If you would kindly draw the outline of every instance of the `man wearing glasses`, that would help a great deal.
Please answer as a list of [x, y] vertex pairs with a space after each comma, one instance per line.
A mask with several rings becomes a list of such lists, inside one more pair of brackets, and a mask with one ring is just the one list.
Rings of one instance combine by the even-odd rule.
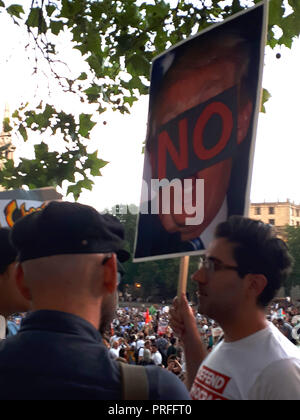
[[208, 248], [206, 256], [202, 257], [199, 270], [191, 277], [198, 285], [199, 312], [217, 321], [224, 331], [224, 340], [220, 342], [208, 356], [198, 333], [195, 319], [185, 297], [175, 300], [173, 307], [170, 311], [172, 328], [184, 343], [185, 355], [187, 363], [187, 384], [193, 399], [224, 400], [244, 400], [253, 399], [264, 400], [287, 399], [300, 399], [300, 351], [270, 323], [266, 319], [264, 310], [273, 298], [290, 272], [292, 262], [285, 243], [274, 236], [271, 227], [260, 222], [234, 215], [228, 221], [218, 225], [215, 234], [215, 238]]
[[[32, 303], [32, 311], [23, 322], [19, 334], [0, 344], [0, 398], [11, 400], [122, 400], [122, 383], [120, 365], [111, 359], [99, 332], [104, 330], [105, 325], [110, 325], [115, 313], [116, 305], [117, 271], [117, 257], [122, 262], [129, 258], [129, 254], [123, 249], [124, 229], [119, 220], [109, 214], [101, 215], [94, 208], [77, 203], [59, 202], [51, 202], [42, 210], [31, 214], [17, 221], [12, 230], [11, 240], [18, 253], [18, 263], [15, 274], [17, 283], [22, 295]], [[189, 399], [189, 394], [181, 381], [159, 368], [149, 366], [144, 372], [148, 386], [148, 399]]]

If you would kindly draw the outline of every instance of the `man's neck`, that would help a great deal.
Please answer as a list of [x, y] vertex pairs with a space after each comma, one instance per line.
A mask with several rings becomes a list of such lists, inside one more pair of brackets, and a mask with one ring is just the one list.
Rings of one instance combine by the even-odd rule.
[[73, 305], [71, 304], [67, 305], [63, 303], [61, 305], [58, 301], [57, 303], [37, 304], [33, 304], [33, 311], [43, 310], [47, 310], [63, 312], [69, 313], [77, 316], [85, 320], [94, 326], [98, 331], [100, 323], [100, 307], [97, 307], [85, 305]]
[[221, 326], [224, 332], [224, 338], [225, 342], [232, 342], [240, 340], [249, 336], [257, 332], [266, 328], [268, 324], [263, 310], [259, 309], [256, 309], [251, 312], [245, 310], [242, 313], [235, 317], [234, 321], [220, 322], [220, 326]]

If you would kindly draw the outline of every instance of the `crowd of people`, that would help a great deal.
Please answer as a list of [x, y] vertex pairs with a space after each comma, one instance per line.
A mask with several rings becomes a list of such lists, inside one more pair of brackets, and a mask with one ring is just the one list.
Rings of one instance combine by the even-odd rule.
[[[103, 333], [103, 341], [109, 352], [110, 357], [117, 361], [134, 365], [156, 365], [168, 370], [178, 376], [181, 380], [185, 381], [185, 361], [182, 343], [175, 335], [169, 323], [169, 307], [154, 304], [149, 307], [142, 303], [139, 307], [125, 306], [118, 308], [115, 318], [111, 324], [111, 328]], [[300, 302], [292, 302], [290, 298], [274, 299], [267, 309], [267, 319], [271, 322], [294, 344], [300, 347]], [[196, 305], [191, 304], [196, 319], [199, 333], [208, 352], [223, 338], [222, 328], [213, 320], [199, 313]], [[11, 315], [7, 320], [8, 336], [13, 336], [17, 333], [21, 325], [22, 319], [26, 317], [26, 313]]]
[[[143, 304], [138, 307], [122, 307], [117, 310], [116, 316], [111, 325], [111, 329], [105, 332], [103, 339], [112, 359], [130, 364], [143, 365], [156, 365], [168, 370], [184, 381], [186, 372], [184, 352], [182, 344], [176, 336], [169, 323], [169, 306], [154, 305], [149, 308]], [[291, 301], [290, 298], [274, 299], [267, 309], [267, 319], [271, 322], [294, 344], [300, 346], [300, 331], [297, 333], [297, 326], [300, 330], [300, 303]], [[196, 305], [191, 304], [197, 323], [198, 331], [209, 353], [222, 338], [223, 334], [222, 328], [213, 320], [200, 314]], [[149, 311], [153, 314], [149, 316]]]
[[[169, 306], [155, 304], [150, 307], [143, 303], [139, 307], [122, 305], [124, 307], [119, 307], [116, 312], [116, 316], [111, 324], [110, 328], [103, 332], [103, 342], [109, 351], [110, 357], [114, 360], [133, 365], [155, 365], [168, 370], [184, 381], [186, 376], [185, 359], [183, 345], [175, 335], [169, 323]], [[300, 347], [300, 302], [294, 302], [289, 298], [280, 298], [273, 301], [267, 309], [267, 319], [271, 322], [294, 344]], [[202, 315], [198, 311], [197, 305], [191, 304], [197, 323], [198, 330], [202, 340], [209, 353], [223, 337], [223, 330], [214, 320]], [[18, 313], [7, 318], [7, 337], [16, 335], [20, 328], [22, 319], [26, 317], [26, 313]]]

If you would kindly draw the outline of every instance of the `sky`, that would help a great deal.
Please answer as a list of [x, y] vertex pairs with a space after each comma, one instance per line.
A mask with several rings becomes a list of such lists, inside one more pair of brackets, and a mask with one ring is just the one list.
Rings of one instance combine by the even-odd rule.
[[[299, 75], [300, 71], [300, 42], [297, 38], [291, 50], [284, 47], [279, 50], [266, 49], [263, 86], [269, 90], [272, 97], [266, 105], [266, 114], [260, 113], [258, 123], [251, 192], [250, 198], [252, 202], [275, 201], [284, 201], [288, 198], [300, 205], [300, 191], [299, 187], [300, 173], [299, 157], [300, 153], [299, 129], [300, 121], [299, 103], [300, 93]], [[145, 139], [148, 107], [148, 97], [142, 97], [133, 107], [130, 115], [123, 115], [109, 111], [99, 117], [96, 125], [92, 132], [89, 151], [97, 150], [100, 158], [110, 162], [101, 172], [103, 177], [95, 178], [95, 185], [92, 191], [82, 192], [79, 202], [91, 205], [101, 211], [120, 203], [128, 204], [132, 203], [139, 204], [141, 189], [143, 166], [142, 144]], [[2, 41], [0, 47], [0, 118], [6, 101], [12, 110], [22, 101], [33, 100], [35, 92], [43, 92], [46, 100], [48, 93], [46, 89], [42, 90], [41, 85], [36, 91], [36, 83], [32, 73], [32, 68], [27, 59], [20, 33], [11, 25], [7, 26], [0, 15], [0, 36]], [[32, 147], [15, 138], [17, 148], [16, 157], [31, 157]], [[75, 106], [80, 106], [83, 113], [87, 110], [80, 104], [75, 104], [73, 99], [65, 95], [58, 98], [63, 108], [72, 110]], [[81, 59], [77, 54], [74, 58], [74, 69]], [[33, 143], [39, 142], [41, 137], [35, 137]], [[280, 50], [281, 59], [275, 57]]]

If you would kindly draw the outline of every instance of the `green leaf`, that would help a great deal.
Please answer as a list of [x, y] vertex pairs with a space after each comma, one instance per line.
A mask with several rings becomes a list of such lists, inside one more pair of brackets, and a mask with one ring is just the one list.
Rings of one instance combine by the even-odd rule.
[[22, 6], [21, 5], [13, 4], [6, 9], [8, 13], [12, 16], [14, 16], [18, 18], [20, 18], [20, 14], [24, 14], [24, 10]]
[[26, 25], [30, 27], [38, 27], [39, 25], [39, 18], [41, 10], [40, 8], [32, 8], [28, 17], [27, 22], [26, 20]]
[[272, 96], [269, 92], [268, 90], [264, 89], [263, 90], [262, 100], [261, 111], [262, 113], [266, 113], [265, 104]]
[[84, 72], [82, 72], [78, 78], [78, 80], [86, 80], [87, 78], [87, 74]]
[[138, 98], [134, 96], [129, 96], [131, 97], [124, 96], [123, 99], [124, 104], [127, 103], [131, 106], [130, 107], [132, 106], [134, 102], [138, 100]]
[[10, 119], [8, 118], [4, 118], [3, 123], [3, 130], [5, 133], [8, 132], [12, 131], [12, 127], [10, 125]]
[[12, 118], [16, 118], [20, 119], [19, 111], [17, 110], [15, 110], [12, 115]]
[[233, 0], [232, 6], [232, 10], [233, 14], [234, 14], [242, 10], [244, 8], [241, 5], [239, 0]]
[[55, 10], [56, 10], [56, 6], [52, 5], [47, 5], [46, 8], [47, 13], [48, 17], [51, 17]]
[[83, 168], [90, 169], [92, 177], [93, 176], [101, 176], [101, 174], [100, 169], [106, 166], [109, 162], [103, 160], [98, 158], [97, 155], [97, 151], [92, 154], [88, 154], [88, 158], [86, 161]]
[[130, 57], [126, 62], [127, 68], [130, 74], [135, 75], [142, 75], [147, 77], [148, 78], [149, 77], [150, 69], [150, 62], [142, 55], [136, 53]]
[[19, 131], [23, 138], [25, 142], [28, 140], [27, 130], [26, 129], [22, 123], [19, 127]]
[[43, 115], [45, 118], [47, 125], [49, 120], [56, 112], [56, 110], [51, 105], [47, 104], [43, 113]]
[[95, 122], [91, 121], [91, 119], [92, 115], [88, 114], [84, 114], [82, 113], [79, 118], [80, 120], [80, 127], [78, 131], [80, 135], [86, 138], [90, 138], [89, 137], [90, 132], [92, 129], [96, 124]]
[[273, 26], [276, 25], [280, 26], [284, 12], [285, 12], [282, 0], [273, 0], [270, 2], [269, 13], [269, 26]]
[[95, 71], [96, 75], [101, 76], [102, 74], [102, 60], [99, 55], [92, 54], [87, 60], [86, 60], [90, 67]]
[[69, 194], [73, 194], [74, 197], [76, 201], [77, 201], [79, 197], [82, 190], [83, 189], [85, 189], [92, 190], [94, 183], [93, 181], [87, 178], [86, 178], [83, 180], [78, 181], [75, 185], [70, 185], [67, 190], [67, 195]]
[[81, 191], [81, 186], [76, 184], [74, 185], [72, 185], [68, 186], [67, 192], [67, 196], [69, 194], [73, 194], [73, 196], [75, 200], [76, 201], [77, 201], [80, 195]]
[[86, 2], [82, 0], [62, 0], [61, 18], [62, 17], [69, 19], [74, 19], [77, 15], [82, 14], [83, 14], [85, 10]]
[[94, 85], [89, 88], [83, 91], [87, 95], [88, 99], [90, 102], [97, 101], [100, 95], [101, 90], [100, 86]]
[[43, 143], [34, 146], [36, 159], [40, 162], [40, 161], [44, 160], [45, 157], [48, 153], [48, 145], [46, 143], [42, 142]]
[[81, 188], [87, 189], [91, 191], [93, 187], [94, 183], [93, 181], [87, 178], [83, 179], [85, 180], [79, 181], [79, 186], [80, 184]]
[[62, 21], [51, 21], [50, 24], [50, 29], [51, 31], [54, 35], [58, 35], [61, 30], [63, 30], [64, 25]]
[[0, 0], [0, 7], [5, 7], [5, 5], [2, 0]]

